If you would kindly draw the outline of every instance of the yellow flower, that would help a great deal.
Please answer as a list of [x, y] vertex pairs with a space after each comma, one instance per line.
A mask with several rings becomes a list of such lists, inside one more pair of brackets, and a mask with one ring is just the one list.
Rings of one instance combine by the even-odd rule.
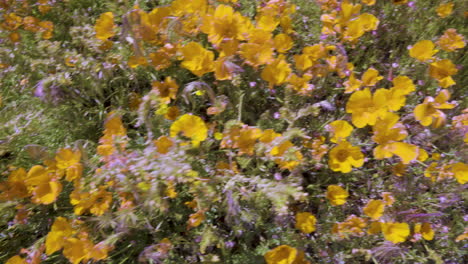
[[391, 192], [383, 192], [382, 195], [383, 200], [385, 205], [387, 206], [391, 206], [395, 202], [395, 198], [393, 196]]
[[367, 229], [367, 233], [371, 235], [380, 233], [381, 231], [381, 223], [379, 222], [372, 222], [370, 225], [368, 231]]
[[270, 40], [263, 43], [244, 43], [240, 45], [240, 49], [239, 53], [243, 59], [244, 58], [246, 63], [254, 67], [274, 62], [273, 61], [274, 47]]
[[292, 39], [291, 38], [291, 37], [286, 34], [280, 33], [282, 34], [279, 34], [274, 37], [274, 41], [275, 49], [280, 53], [285, 53], [292, 48], [293, 44], [294, 44]]
[[214, 56], [213, 52], [207, 50], [202, 47], [199, 43], [195, 42], [190, 42], [182, 48], [183, 58], [182, 67], [186, 68], [199, 77], [207, 73], [214, 71]]
[[383, 234], [385, 239], [392, 242], [393, 243], [397, 243], [404, 242], [409, 235], [410, 233], [410, 229], [408, 223], [388, 222], [386, 223], [381, 223], [381, 226]]
[[81, 152], [80, 150], [72, 151], [71, 149], [67, 148], [61, 148], [63, 149], [59, 149], [55, 157], [56, 163], [57, 161], [56, 165], [58, 169], [67, 169], [67, 168], [72, 166], [79, 162], [81, 158]]
[[418, 147], [407, 143], [397, 142], [406, 138], [407, 134], [404, 125], [398, 122], [399, 116], [393, 113], [387, 112], [385, 116], [379, 119], [379, 120], [373, 127], [374, 136], [372, 138], [375, 142], [379, 144], [374, 150], [374, 155], [376, 159], [390, 158], [394, 155], [399, 156], [402, 160], [403, 164], [407, 164], [418, 157]]
[[275, 60], [264, 68], [261, 74], [262, 79], [268, 82], [270, 88], [273, 88], [273, 86], [278, 85], [285, 83], [288, 77], [291, 72], [291, 70], [288, 63], [285, 61], [283, 56], [281, 55]]
[[155, 140], [153, 142], [156, 147], [158, 152], [162, 154], [166, 154], [168, 153], [170, 148], [172, 147], [174, 143], [169, 137], [165, 136], [162, 136]]
[[361, 152], [359, 147], [353, 147], [349, 142], [345, 141], [340, 141], [337, 146], [330, 150], [329, 155], [329, 159], [328, 163], [330, 168], [334, 171], [339, 171], [345, 173], [351, 172], [352, 167], [361, 167], [364, 163], [364, 154]]
[[452, 165], [451, 169], [458, 183], [463, 184], [467, 183], [468, 181], [468, 164], [462, 163], [463, 162], [459, 162]]
[[419, 121], [421, 125], [426, 126], [433, 124], [434, 127], [440, 127], [445, 121], [445, 114], [438, 109], [451, 109], [455, 107], [455, 104], [447, 103], [447, 101], [450, 97], [450, 93], [446, 90], [442, 90], [436, 97], [435, 99], [432, 97], [426, 97], [423, 103], [416, 106], [414, 112], [415, 119]]
[[438, 80], [440, 86], [444, 88], [446, 88], [455, 84], [457, 83], [452, 79], [452, 77], [451, 76], [457, 74], [458, 70], [452, 62], [452, 61], [448, 59], [444, 59], [431, 63], [429, 66], [429, 75], [433, 78], [437, 80]]
[[438, 50], [434, 50], [435, 46], [433, 42], [429, 40], [422, 40], [413, 45], [413, 46], [409, 51], [410, 56], [422, 62], [424, 62], [432, 58], [433, 55], [438, 52]]
[[274, 158], [275, 163], [279, 165], [281, 169], [287, 169], [291, 171], [292, 170], [297, 166], [299, 165], [302, 160], [303, 156], [302, 156], [301, 152], [296, 149], [291, 141], [288, 140], [283, 142], [277, 146], [273, 147], [270, 152], [271, 155], [278, 158]]
[[375, 93], [373, 97], [368, 87], [363, 90], [354, 92], [349, 99], [346, 105], [346, 112], [352, 114], [352, 122], [356, 127], [361, 128], [368, 124], [373, 126], [376, 122], [378, 117], [384, 115], [387, 111], [387, 107], [386, 103], [387, 99], [382, 92]]
[[203, 25], [201, 29], [204, 33], [208, 34], [208, 40], [213, 44], [218, 45], [225, 39], [230, 39], [245, 40], [245, 35], [247, 35], [248, 31], [251, 26], [250, 22], [247, 18], [242, 16], [239, 12], [234, 12], [234, 10], [231, 6], [225, 5], [218, 5], [213, 15], [206, 15], [203, 20]]
[[392, 81], [392, 82], [394, 86], [390, 89], [394, 90], [398, 90], [402, 95], [406, 95], [416, 90], [412, 80], [409, 77], [405, 76], [396, 76]]
[[291, 247], [287, 245], [281, 245], [267, 252], [264, 256], [265, 260], [267, 264], [307, 264], [311, 262], [305, 260], [304, 257], [304, 252]]
[[194, 228], [192, 227], [197, 227], [205, 220], [205, 216], [204, 211], [199, 211], [195, 213], [190, 215], [187, 224], [187, 229]]
[[407, 3], [409, 1], [407, 0], [392, 0], [392, 3], [396, 5], [402, 5]]
[[7, 260], [5, 264], [28, 264], [27, 260], [22, 258], [18, 255], [16, 255], [12, 257]]
[[363, 209], [363, 212], [368, 216], [374, 220], [378, 220], [383, 214], [385, 205], [383, 201], [381, 200], [375, 200], [371, 199]]
[[414, 233], [417, 234], [421, 234], [424, 239], [427, 240], [433, 240], [435, 231], [432, 228], [430, 223], [417, 223], [414, 228]]
[[446, 51], [451, 52], [455, 51], [456, 49], [460, 49], [465, 47], [465, 44], [463, 35], [457, 34], [457, 33], [456, 29], [451, 28], [446, 30], [442, 36], [438, 39], [437, 43], [442, 49]]
[[335, 206], [337, 205], [341, 205], [347, 202], [346, 201], [346, 200], [349, 195], [349, 193], [344, 189], [340, 186], [336, 185], [329, 185], [327, 188], [326, 198], [329, 199], [330, 203]]
[[112, 202], [112, 194], [101, 187], [99, 191], [92, 194], [92, 200], [91, 204], [90, 209], [89, 209], [91, 213], [97, 216], [99, 216], [103, 214], [109, 209], [110, 205]]
[[301, 212], [296, 214], [296, 219], [295, 228], [299, 229], [302, 232], [308, 234], [314, 232], [316, 229], [315, 224], [316, 226], [316, 217], [310, 213], [308, 212]]
[[345, 91], [343, 92], [348, 93], [350, 93], [360, 89], [362, 85], [362, 81], [358, 80], [360, 79], [355, 78], [355, 74], [353, 73], [352, 72], [349, 78], [345, 83], [344, 81]]
[[436, 11], [438, 16], [442, 18], [444, 18], [452, 14], [453, 10], [454, 4], [453, 2], [448, 2], [450, 3], [441, 4], [437, 7]]
[[373, 68], [369, 68], [362, 76], [361, 81], [362, 82], [362, 86], [375, 86], [377, 82], [383, 79], [383, 77], [379, 75], [379, 72]]
[[114, 28], [115, 28], [114, 21], [114, 17], [112, 12], [108, 12], [101, 14], [101, 16], [97, 19], [95, 27], [96, 37], [97, 38], [104, 41], [105, 40], [114, 36], [115, 35]]
[[63, 255], [72, 263], [75, 264], [79, 264], [82, 260], [86, 259], [90, 249], [89, 247], [90, 241], [85, 240], [72, 237], [65, 240], [64, 245]]
[[32, 200], [34, 203], [43, 204], [49, 204], [54, 202], [55, 201], [62, 190], [62, 184], [59, 182], [55, 180], [50, 180], [52, 181], [42, 183], [37, 186], [33, 189], [33, 195]]
[[371, 6], [375, 4], [376, 0], [362, 0], [362, 3], [367, 5], [370, 6]]
[[331, 142], [336, 143], [347, 138], [351, 133], [353, 130], [353, 128], [347, 121], [343, 120], [337, 120], [327, 125], [327, 129], [330, 133], [334, 134], [333, 135], [330, 139]]
[[162, 82], [154, 81], [152, 84], [152, 89], [157, 92], [158, 95], [165, 104], [169, 103], [171, 99], [176, 99], [177, 92], [179, 87], [175, 81], [170, 77], [166, 77], [164, 81]]
[[186, 137], [191, 138], [193, 146], [197, 147], [199, 144], [207, 138], [208, 129], [204, 121], [199, 117], [194, 115], [188, 114], [184, 114], [176, 121], [171, 125], [170, 130], [170, 137], [174, 137], [181, 133]]
[[62, 249], [66, 239], [72, 235], [74, 231], [70, 223], [66, 218], [62, 217], [57, 217], [54, 222], [51, 228], [51, 231], [47, 234], [45, 243], [46, 249], [46, 255], [50, 255], [59, 250]]

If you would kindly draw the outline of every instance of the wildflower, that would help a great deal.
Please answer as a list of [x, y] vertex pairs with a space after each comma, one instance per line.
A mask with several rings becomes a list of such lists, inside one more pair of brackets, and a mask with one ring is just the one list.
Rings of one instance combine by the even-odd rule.
[[54, 202], [55, 201], [62, 190], [62, 184], [56, 180], [51, 180], [47, 182], [44, 182], [36, 186], [33, 190], [33, 195], [32, 200], [34, 203], [43, 204], [50, 204]]
[[343, 92], [347, 93], [351, 93], [355, 91], [360, 89], [362, 85], [362, 81], [358, 80], [360, 79], [355, 78], [355, 74], [353, 73], [352, 72], [349, 78], [345, 83], [344, 81], [345, 91]]
[[304, 252], [291, 247], [287, 245], [281, 245], [267, 252], [264, 256], [265, 260], [267, 264], [310, 264], [310, 262], [305, 260], [304, 257]]
[[59, 250], [63, 248], [66, 239], [72, 235], [74, 231], [70, 222], [66, 218], [62, 217], [57, 217], [52, 225], [51, 230], [47, 235], [45, 243], [46, 249], [46, 255], [50, 255]]
[[439, 84], [442, 88], [446, 88], [455, 84], [457, 83], [452, 79], [452, 77], [451, 76], [457, 74], [458, 70], [452, 62], [451, 60], [447, 59], [443, 59], [432, 63], [429, 66], [429, 75], [433, 78], [437, 80], [438, 80]]
[[340, 237], [344, 237], [348, 235], [351, 235], [360, 236], [364, 235], [363, 229], [367, 226], [366, 220], [362, 218], [358, 217], [354, 215], [349, 215], [344, 222], [338, 223], [333, 226], [333, 228], [332, 233], [341, 235], [340, 236]]
[[316, 217], [310, 213], [308, 212], [301, 212], [296, 214], [296, 222], [295, 227], [301, 231], [302, 232], [308, 234], [313, 232], [317, 229], [315, 228], [316, 222]]
[[405, 76], [396, 76], [392, 81], [392, 82], [394, 86], [390, 89], [395, 90], [397, 90], [401, 92], [401, 94], [406, 95], [410, 93], [416, 91], [415, 86], [413, 82], [409, 77]]
[[188, 229], [195, 227], [197, 227], [205, 220], [205, 216], [204, 211], [199, 211], [195, 213], [190, 215], [189, 218], [187, 228]]
[[450, 52], [452, 52], [458, 49], [460, 49], [465, 47], [465, 43], [463, 35], [457, 34], [457, 30], [452, 28], [446, 30], [442, 36], [438, 39], [437, 44], [444, 50]]
[[376, 0], [362, 0], [362, 3], [367, 5], [370, 6], [371, 6], [375, 4]]
[[256, 142], [262, 135], [262, 131], [258, 128], [243, 126], [245, 127], [235, 126], [231, 126], [224, 134], [223, 140], [221, 142], [221, 148], [239, 148], [239, 155], [244, 154], [253, 155], [254, 147]]
[[346, 112], [352, 114], [352, 122], [356, 127], [361, 128], [367, 125], [374, 125], [378, 117], [384, 115], [387, 111], [386, 103], [386, 99], [381, 92], [372, 95], [369, 88], [365, 88], [364, 90], [354, 92], [349, 99], [346, 105]]
[[436, 10], [438, 16], [442, 18], [444, 18], [452, 14], [453, 10], [454, 4], [453, 2], [447, 2], [449, 3], [441, 4], [439, 5]]
[[372, 138], [375, 142], [379, 144], [374, 150], [374, 155], [377, 159], [390, 158], [394, 155], [399, 156], [404, 164], [407, 164], [411, 161], [417, 158], [418, 154], [418, 147], [404, 142], [398, 142], [406, 138], [407, 134], [403, 124], [398, 122], [399, 116], [393, 113], [387, 112], [385, 116], [379, 119], [379, 121], [373, 127], [374, 136]]
[[381, 223], [379, 222], [372, 222], [370, 225], [368, 231], [367, 229], [367, 233], [371, 235], [380, 233], [382, 231], [381, 228]]
[[402, 5], [407, 3], [409, 1], [407, 0], [392, 0], [392, 3], [396, 5]]
[[409, 51], [410, 56], [422, 62], [432, 59], [433, 55], [438, 52], [438, 50], [434, 50], [435, 46], [433, 42], [429, 40], [422, 40], [413, 45], [413, 46]]
[[104, 187], [100, 187], [98, 192], [93, 193], [91, 197], [91, 205], [89, 209], [90, 213], [95, 214], [93, 215], [99, 216], [103, 214], [109, 209], [110, 205], [112, 202], [112, 193], [106, 191]]
[[346, 200], [349, 195], [349, 193], [344, 189], [340, 186], [336, 185], [329, 185], [327, 188], [326, 198], [329, 199], [330, 203], [334, 206], [339, 205], [346, 203]]
[[434, 236], [434, 231], [432, 228], [430, 223], [417, 223], [414, 228], [414, 233], [417, 234], [421, 234], [424, 239], [427, 240], [433, 240]]
[[234, 10], [231, 6], [225, 5], [218, 5], [213, 15], [214, 16], [206, 15], [203, 20], [203, 25], [201, 29], [204, 33], [208, 34], [208, 39], [212, 44], [218, 45], [225, 39], [230, 39], [245, 40], [245, 35], [247, 35], [248, 31], [251, 26], [250, 22], [247, 18], [242, 16], [239, 12], [234, 12]]
[[433, 124], [434, 127], [440, 127], [445, 121], [445, 114], [438, 109], [451, 109], [455, 107], [455, 104], [446, 102], [450, 98], [450, 94], [447, 90], [443, 90], [434, 98], [429, 96], [425, 98], [423, 103], [416, 106], [414, 112], [415, 119], [419, 121], [421, 125], [426, 126]]
[[197, 147], [199, 144], [207, 138], [208, 129], [204, 121], [200, 117], [193, 115], [189, 114], [185, 114], [172, 124], [170, 130], [170, 136], [173, 137], [177, 136], [178, 134], [182, 132], [183, 136], [190, 138], [192, 141], [193, 146]]
[[104, 41], [114, 36], [115, 35], [114, 28], [115, 28], [114, 21], [114, 17], [112, 12], [108, 12], [101, 14], [101, 16], [97, 19], [95, 27], [96, 34], [96, 38], [97, 38]]
[[283, 34], [283, 33], [275, 36], [273, 42], [274, 40], [274, 45], [276, 50], [280, 53], [285, 53], [292, 48], [293, 44], [294, 44], [292, 39], [287, 34]]
[[206, 73], [214, 71], [214, 56], [213, 52], [207, 50], [202, 47], [199, 43], [195, 42], [190, 42], [182, 48], [183, 58], [182, 67], [186, 68], [196, 75], [200, 77]]
[[383, 192], [382, 195], [383, 200], [385, 205], [387, 206], [391, 206], [395, 202], [395, 198], [393, 196], [391, 192]]
[[343, 120], [336, 120], [331, 123], [327, 125], [327, 129], [330, 133], [334, 134], [333, 135], [330, 139], [331, 142], [336, 143], [346, 139], [351, 133], [353, 130], [353, 128], [347, 121]]
[[158, 95], [165, 104], [169, 103], [171, 99], [176, 99], [177, 92], [179, 87], [175, 81], [170, 77], [166, 77], [164, 81], [162, 82], [155, 81], [151, 84], [153, 89]]
[[287, 140], [276, 146], [271, 149], [270, 153], [274, 158], [275, 163], [279, 165], [281, 169], [285, 169], [292, 170], [298, 165], [299, 165], [303, 157], [300, 151], [296, 150], [293, 144], [293, 143], [288, 140]]
[[459, 162], [457, 163], [456, 163], [451, 166], [451, 170], [458, 183], [463, 184], [467, 183], [468, 181], [468, 164], [462, 163], [463, 162]]
[[334, 171], [339, 171], [345, 173], [351, 172], [352, 167], [361, 167], [364, 162], [364, 154], [361, 152], [359, 147], [353, 147], [349, 142], [345, 141], [340, 141], [337, 146], [330, 150], [329, 155], [329, 159], [328, 163], [330, 168]]
[[162, 136], [155, 140], [153, 142], [156, 147], [158, 152], [162, 154], [166, 154], [168, 153], [170, 148], [174, 145], [174, 143], [169, 137], [165, 136]]
[[363, 209], [363, 212], [368, 216], [374, 220], [377, 220], [383, 215], [385, 203], [381, 200], [375, 200], [371, 199]]
[[5, 264], [26, 264], [28, 263], [26, 259], [21, 258], [19, 255], [16, 255], [12, 257], [7, 260]]
[[285, 61], [283, 56], [281, 55], [275, 60], [264, 68], [261, 74], [262, 79], [263, 79], [269, 83], [269, 87], [272, 88], [276, 85], [280, 85], [287, 81], [288, 76], [291, 72], [291, 70], [288, 63]]
[[408, 224], [406, 223], [391, 222], [387, 222], [385, 223], [381, 223], [382, 232], [384, 236], [385, 239], [392, 242], [393, 243], [397, 243], [404, 242], [409, 235], [410, 233], [410, 229]]
[[361, 81], [362, 82], [362, 86], [375, 86], [377, 82], [383, 79], [383, 77], [379, 75], [379, 72], [373, 68], [369, 68], [362, 76]]

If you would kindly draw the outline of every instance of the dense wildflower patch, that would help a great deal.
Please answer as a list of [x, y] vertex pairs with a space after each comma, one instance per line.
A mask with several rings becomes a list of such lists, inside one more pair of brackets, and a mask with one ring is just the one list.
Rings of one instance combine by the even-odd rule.
[[465, 41], [467, 12], [462, 1], [306, 0], [246, 0], [88, 1], [0, 1], [0, 75], [2, 82], [0, 89], [0, 261], [6, 263], [268, 263], [427, 263], [455, 263], [462, 259], [467, 235], [466, 201], [468, 124]]

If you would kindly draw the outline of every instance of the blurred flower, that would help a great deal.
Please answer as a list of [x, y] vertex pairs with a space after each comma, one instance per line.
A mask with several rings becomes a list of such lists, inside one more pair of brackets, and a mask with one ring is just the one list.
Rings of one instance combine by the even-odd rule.
[[392, 242], [393, 243], [397, 243], [404, 242], [409, 235], [410, 233], [410, 229], [408, 224], [406, 223], [390, 222], [384, 222], [386, 223], [381, 223], [382, 232], [384, 236], [385, 239]]
[[449, 3], [441, 4], [439, 5], [436, 10], [438, 16], [442, 18], [444, 18], [452, 14], [453, 10], [454, 4], [453, 2], [447, 2]]
[[315, 224], [316, 226], [316, 217], [310, 213], [308, 212], [301, 212], [296, 214], [296, 219], [295, 228], [300, 230], [302, 232], [308, 234], [314, 232], [316, 229]]
[[329, 185], [327, 188], [326, 197], [330, 202], [333, 206], [340, 205], [346, 203], [346, 200], [349, 195], [349, 193], [344, 189], [340, 186], [336, 185]]
[[383, 214], [385, 205], [383, 201], [381, 200], [375, 200], [371, 199], [363, 209], [363, 212], [368, 216], [374, 220], [378, 220]]

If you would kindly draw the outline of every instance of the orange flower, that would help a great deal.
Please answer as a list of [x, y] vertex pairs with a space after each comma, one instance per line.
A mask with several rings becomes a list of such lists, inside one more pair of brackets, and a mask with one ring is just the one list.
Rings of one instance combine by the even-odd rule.
[[262, 79], [268, 82], [269, 83], [269, 87], [272, 88], [276, 85], [280, 85], [286, 82], [288, 77], [291, 72], [291, 70], [288, 63], [285, 61], [283, 56], [281, 55], [275, 60], [264, 68], [261, 74]]
[[436, 11], [438, 16], [442, 18], [444, 18], [452, 14], [453, 10], [454, 4], [453, 2], [448, 2], [450, 3], [441, 4], [437, 7]]
[[457, 34], [457, 30], [452, 28], [446, 30], [442, 36], [438, 39], [437, 44], [444, 50], [450, 52], [452, 52], [458, 49], [464, 48], [465, 47], [465, 43], [463, 35], [459, 34]]

